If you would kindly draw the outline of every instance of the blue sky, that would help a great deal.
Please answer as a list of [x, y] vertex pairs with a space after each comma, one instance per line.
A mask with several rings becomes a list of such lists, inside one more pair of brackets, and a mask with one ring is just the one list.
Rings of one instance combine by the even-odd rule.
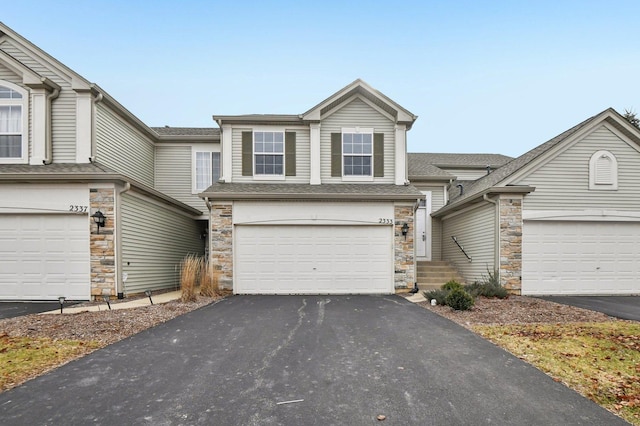
[[302, 113], [359, 77], [420, 117], [408, 135], [409, 152], [475, 152], [519, 155], [608, 107], [640, 110], [640, 24], [640, 2], [636, 1], [403, 1], [334, 1], [314, 2], [292, 1], [77, 1], [20, 1], [3, 3], [0, 14], [1, 21], [91, 81], [97, 83], [148, 125], [213, 127], [212, 114]]

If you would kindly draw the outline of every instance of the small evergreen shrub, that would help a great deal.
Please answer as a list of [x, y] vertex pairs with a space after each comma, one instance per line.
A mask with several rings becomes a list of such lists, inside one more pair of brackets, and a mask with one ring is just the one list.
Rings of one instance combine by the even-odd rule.
[[441, 286], [441, 288], [442, 290], [451, 291], [455, 289], [462, 289], [463, 287], [461, 284], [454, 280], [451, 280]]
[[446, 304], [455, 310], [467, 310], [471, 308], [474, 304], [474, 299], [472, 295], [471, 295], [461, 288], [458, 288], [453, 290], [446, 296], [445, 301]]
[[424, 291], [423, 294], [426, 299], [430, 302], [433, 299], [435, 299], [437, 304], [440, 305], [445, 305], [445, 300], [447, 296], [449, 293], [449, 291], [441, 289], [435, 289], [437, 290]]

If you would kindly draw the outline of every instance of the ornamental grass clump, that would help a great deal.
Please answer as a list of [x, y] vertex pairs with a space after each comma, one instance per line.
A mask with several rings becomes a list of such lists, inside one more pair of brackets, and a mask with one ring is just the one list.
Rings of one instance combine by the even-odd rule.
[[213, 266], [212, 262], [202, 261], [201, 279], [200, 290], [200, 295], [207, 297], [215, 297], [220, 295], [219, 285], [219, 281], [220, 271]]
[[202, 269], [202, 258], [195, 255], [188, 255], [183, 259], [181, 267], [181, 288], [182, 292], [181, 299], [182, 302], [193, 302], [197, 300], [196, 289], [199, 283], [200, 274]]
[[475, 302], [474, 297], [462, 289], [458, 288], [453, 290], [446, 296], [445, 301], [446, 304], [455, 310], [468, 310], [473, 306]]

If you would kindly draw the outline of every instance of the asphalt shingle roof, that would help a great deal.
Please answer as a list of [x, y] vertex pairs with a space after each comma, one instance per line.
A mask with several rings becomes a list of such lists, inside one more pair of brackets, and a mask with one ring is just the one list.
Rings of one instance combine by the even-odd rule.
[[220, 136], [220, 129], [216, 128], [204, 128], [182, 127], [175, 127], [166, 126], [162, 127], [152, 127], [150, 128], [160, 135], [165, 136]]
[[63, 175], [71, 175], [75, 174], [80, 175], [93, 175], [114, 174], [116, 172], [106, 166], [94, 163], [79, 164], [69, 163], [53, 163], [55, 164], [43, 165], [11, 164], [4, 164], [0, 165], [0, 178], [4, 175]]

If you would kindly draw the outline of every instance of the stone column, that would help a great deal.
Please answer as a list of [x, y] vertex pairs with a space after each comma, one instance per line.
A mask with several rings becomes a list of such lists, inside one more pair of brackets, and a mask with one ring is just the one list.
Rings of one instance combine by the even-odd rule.
[[521, 294], [522, 258], [522, 230], [523, 226], [522, 211], [523, 197], [515, 195], [502, 195], [499, 200], [499, 208], [500, 220], [499, 224], [500, 278], [501, 283], [511, 294]]
[[94, 222], [93, 218], [89, 218], [90, 233], [91, 295], [94, 299], [103, 295], [116, 296], [115, 270], [114, 217], [114, 188], [92, 188], [90, 191], [90, 215], [99, 210], [106, 216], [105, 225], [98, 230], [97, 226]]
[[210, 216], [210, 233], [211, 237], [210, 258], [214, 268], [220, 271], [219, 283], [221, 288], [228, 289], [232, 289], [233, 285], [233, 253], [232, 249], [233, 235], [233, 228], [232, 203], [221, 203], [212, 205]]
[[[414, 212], [413, 205], [396, 205], [394, 209], [394, 284], [396, 289], [412, 288], [415, 281], [414, 235]], [[409, 228], [405, 238], [402, 234], [402, 226], [406, 223]]]

